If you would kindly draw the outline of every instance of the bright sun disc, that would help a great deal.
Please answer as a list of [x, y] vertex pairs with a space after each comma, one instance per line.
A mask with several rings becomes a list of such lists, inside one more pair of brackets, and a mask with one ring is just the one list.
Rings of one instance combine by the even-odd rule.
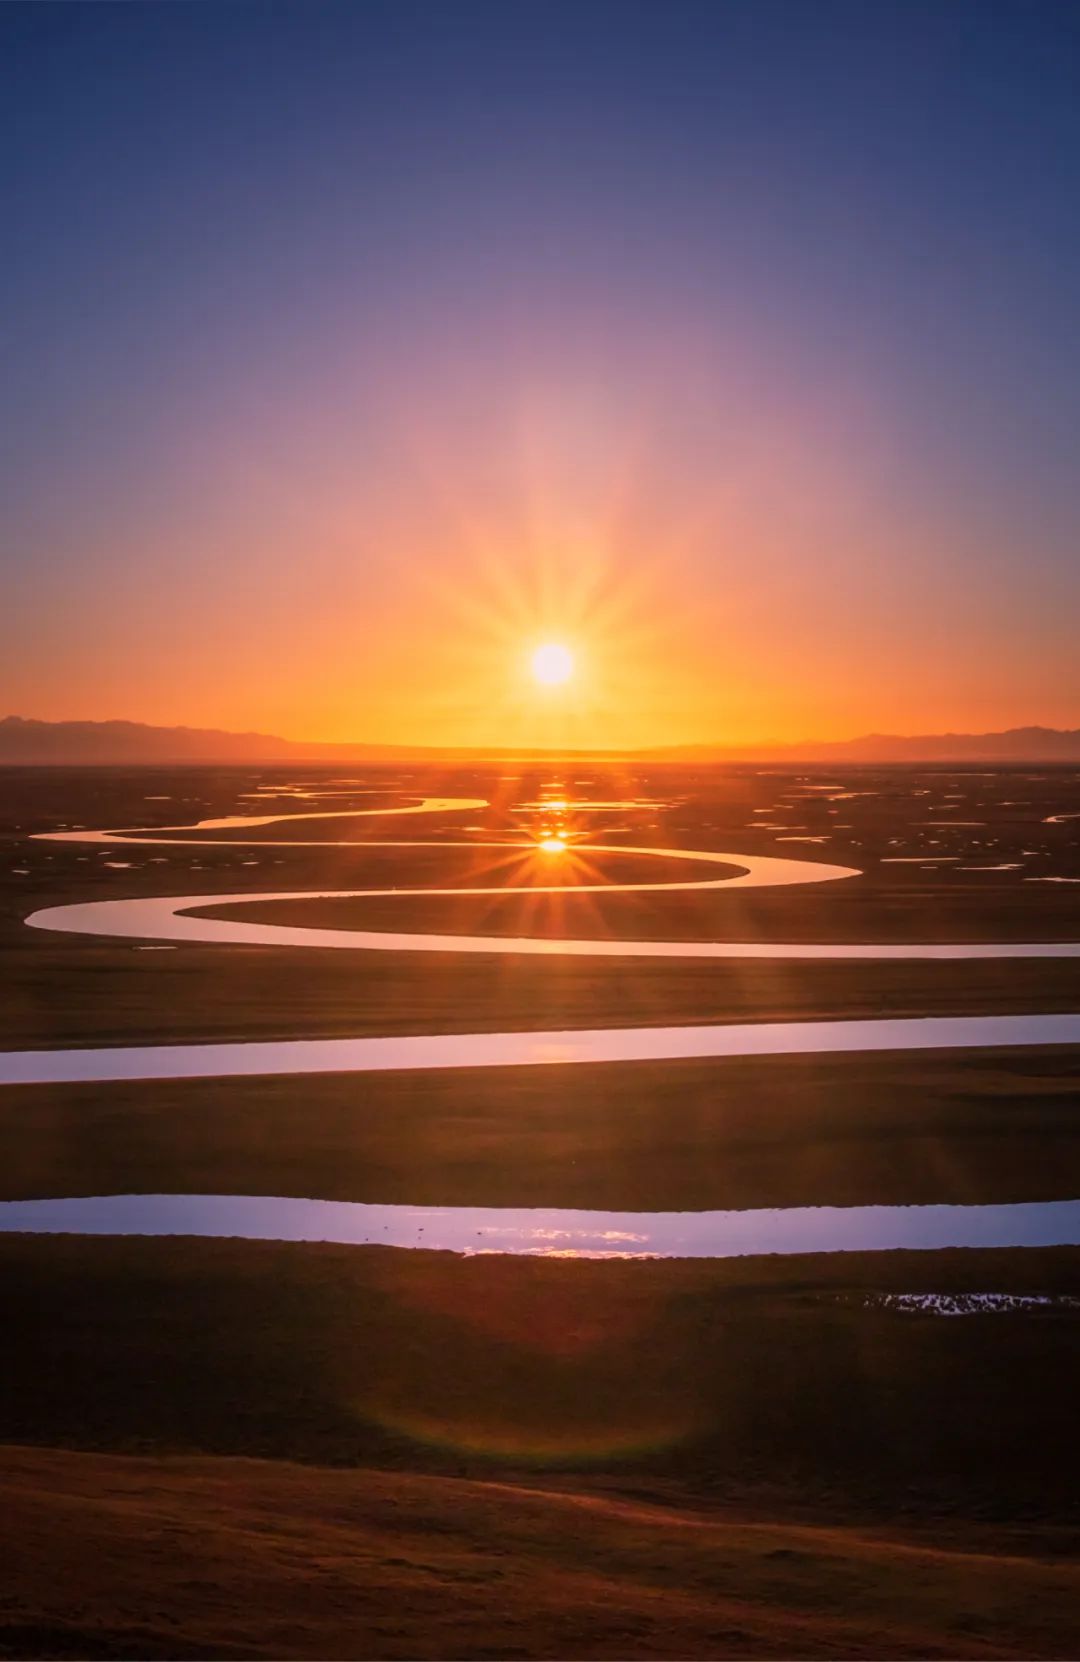
[[544, 686], [556, 686], [564, 683], [573, 675], [574, 665], [573, 655], [567, 646], [561, 643], [549, 642], [540, 645], [534, 651], [531, 658], [531, 670], [535, 680]]
[[565, 840], [557, 836], [549, 836], [540, 840], [539, 846], [542, 851], [551, 854], [563, 853], [567, 847]]

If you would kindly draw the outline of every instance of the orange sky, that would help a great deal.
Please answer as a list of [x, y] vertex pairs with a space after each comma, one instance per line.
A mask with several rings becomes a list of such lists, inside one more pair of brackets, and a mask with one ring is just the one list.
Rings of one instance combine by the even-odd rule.
[[[850, 736], [865, 731], [987, 730], [1037, 721], [1070, 726], [1077, 720], [1068, 613], [1047, 615], [1045, 592], [987, 582], [1011, 535], [948, 507], [905, 518], [890, 500], [888, 457], [872, 409], [822, 397], [812, 422], [796, 394], [744, 396], [737, 429], [718, 436], [713, 456], [677, 409], [644, 422], [611, 394], [540, 376], [459, 427], [460, 385], [426, 386], [424, 399], [388, 407], [375, 454], [354, 459], [343, 419], [337, 447], [298, 447], [285, 400], [275, 417], [239, 406], [201, 430], [165, 496], [78, 530], [94, 538], [93, 557], [70, 566], [28, 634], [51, 649], [9, 657], [6, 700], [16, 712], [54, 719], [111, 717], [278, 732], [286, 737], [427, 744], [629, 747], [703, 741], [731, 744]], [[565, 689], [538, 689], [527, 672], [530, 649], [547, 637], [569, 642], [579, 667]], [[693, 404], [693, 375], [688, 363], [671, 370]]]
[[[1075, 624], [1080, 605], [1080, 364], [1075, 13], [1022, 6], [974, 29], [968, 7], [802, 6], [722, 5], [544, 4], [481, 4], [461, 24], [457, 7], [274, 7], [10, 7], [1, 69], [12, 119], [4, 442], [0, 447], [0, 714], [249, 728], [310, 740], [617, 748], [1080, 724]], [[563, 692], [539, 692], [524, 671], [530, 649], [545, 636], [573, 644], [580, 673]]]

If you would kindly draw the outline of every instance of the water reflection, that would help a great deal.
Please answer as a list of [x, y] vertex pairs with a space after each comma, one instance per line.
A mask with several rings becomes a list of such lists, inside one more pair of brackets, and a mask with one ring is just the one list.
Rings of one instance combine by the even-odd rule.
[[1080, 1309], [1080, 1297], [1066, 1294], [1019, 1294], [995, 1292], [910, 1292], [906, 1293], [871, 1293], [862, 1300], [864, 1308], [903, 1313], [926, 1314], [950, 1317], [960, 1316], [1070, 1311]]
[[545, 1031], [462, 1033], [0, 1052], [0, 1084], [48, 1084], [137, 1080], [553, 1065], [791, 1055], [1080, 1044], [1080, 1013], [1008, 1016], [902, 1018], [639, 1027]]
[[[32, 840], [43, 841], [120, 844], [193, 844], [213, 846], [222, 841], [226, 846], [242, 844], [243, 839], [183, 838], [177, 832], [260, 828], [288, 820], [360, 819], [374, 817], [424, 815], [485, 808], [490, 805], [485, 797], [424, 797], [416, 804], [368, 809], [342, 809], [285, 813], [278, 811], [264, 816], [236, 815], [202, 819], [188, 824], [150, 828], [91, 830], [84, 829], [34, 833]], [[259, 839], [268, 846], [316, 846], [307, 841]], [[339, 842], [327, 839], [321, 846], [355, 846], [352, 841]], [[321, 791], [318, 795], [336, 794]], [[306, 795], [313, 793], [287, 793]]]
[[645, 1213], [542, 1208], [416, 1207], [268, 1196], [118, 1195], [0, 1202], [0, 1231], [161, 1236], [171, 1235], [422, 1248], [460, 1253], [621, 1258], [682, 1257], [705, 1258], [887, 1250], [1080, 1245], [1080, 1200], [1005, 1204], [832, 1207]]

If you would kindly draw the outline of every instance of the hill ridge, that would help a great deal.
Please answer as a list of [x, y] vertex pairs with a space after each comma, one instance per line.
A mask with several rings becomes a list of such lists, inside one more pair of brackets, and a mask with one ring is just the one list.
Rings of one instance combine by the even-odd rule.
[[728, 745], [705, 743], [611, 751], [583, 748], [558, 751], [524, 747], [461, 747], [292, 740], [270, 734], [188, 726], [159, 726], [123, 719], [54, 722], [10, 714], [0, 719], [0, 765], [94, 765], [192, 763], [387, 761], [505, 758], [509, 756], [614, 755], [641, 761], [702, 762], [747, 761], [864, 763], [937, 761], [1080, 762], [1080, 731], [1031, 724], [995, 732], [908, 735], [873, 733], [842, 740], [809, 740], [783, 744]]

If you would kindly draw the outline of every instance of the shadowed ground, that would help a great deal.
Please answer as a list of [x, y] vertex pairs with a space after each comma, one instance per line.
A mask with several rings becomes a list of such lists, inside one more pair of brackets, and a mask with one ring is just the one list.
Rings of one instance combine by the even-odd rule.
[[1080, 1461], [1075, 1429], [1075, 1382], [1080, 1326], [1070, 1310], [949, 1318], [864, 1307], [870, 1291], [1080, 1292], [1080, 1250], [973, 1251], [627, 1263], [211, 1241], [10, 1236], [0, 1241], [0, 1319], [18, 1337], [0, 1377], [0, 1417], [7, 1439], [88, 1447], [226, 1453], [510, 1478], [536, 1466], [671, 1481], [696, 1494], [768, 1493], [779, 1513], [811, 1507], [818, 1518], [915, 1514], [1002, 1518], [1034, 1527], [1074, 1520]]
[[578, 1494], [441, 1477], [306, 1469], [280, 1462], [107, 1457], [0, 1449], [10, 1547], [6, 1568], [18, 1590], [0, 1615], [0, 1654], [64, 1657], [643, 1657], [1060, 1656], [1070, 1649], [1080, 1573], [1070, 1562], [1001, 1550], [990, 1530], [964, 1540], [928, 1539], [902, 1527], [866, 1529], [771, 1523], [719, 1509], [623, 1497], [595, 1488]]

